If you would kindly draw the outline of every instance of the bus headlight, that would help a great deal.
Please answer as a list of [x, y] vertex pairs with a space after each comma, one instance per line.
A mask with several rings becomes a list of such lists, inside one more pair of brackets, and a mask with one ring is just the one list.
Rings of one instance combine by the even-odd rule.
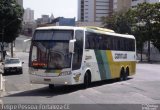
[[65, 72], [61, 72], [60, 75], [60, 76], [64, 76], [72, 74], [71, 73], [71, 71], [63, 71]]

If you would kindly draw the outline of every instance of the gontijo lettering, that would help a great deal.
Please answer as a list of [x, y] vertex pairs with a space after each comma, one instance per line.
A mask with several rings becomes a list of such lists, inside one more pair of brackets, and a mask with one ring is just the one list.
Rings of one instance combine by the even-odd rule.
[[115, 53], [115, 59], [127, 59], [127, 54], [125, 53], [126, 54], [120, 53]]

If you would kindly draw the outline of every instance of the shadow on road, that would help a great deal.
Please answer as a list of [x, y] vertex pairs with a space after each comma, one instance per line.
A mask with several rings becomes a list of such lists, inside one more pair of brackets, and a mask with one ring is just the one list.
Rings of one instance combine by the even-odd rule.
[[[57, 86], [53, 89], [52, 90], [47, 87], [49, 86], [45, 87], [36, 89], [26, 91], [13, 94], [6, 96], [7, 97], [22, 97], [23, 95], [23, 97], [27, 96], [25, 97], [30, 96], [43, 96], [48, 98], [60, 95], [68, 94], [79, 90], [86, 90], [83, 87], [83, 85], [74, 85], [70, 86]], [[120, 82], [116, 80], [118, 79], [114, 79], [112, 80], [108, 80], [96, 82], [92, 83], [89, 88], [98, 87], [103, 85], [115, 83]], [[131, 78], [126, 79], [129, 80], [133, 78]]]
[[24, 73], [11, 72], [13, 73], [4, 73], [3, 76], [11, 76], [22, 75]]

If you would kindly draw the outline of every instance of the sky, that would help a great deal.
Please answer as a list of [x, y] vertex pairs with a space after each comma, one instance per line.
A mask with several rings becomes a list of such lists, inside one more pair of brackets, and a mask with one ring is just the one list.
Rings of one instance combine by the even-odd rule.
[[40, 18], [41, 16], [41, 15], [45, 14], [49, 15], [53, 14], [55, 18], [56, 17], [62, 17], [71, 18], [76, 17], [77, 19], [77, 14], [78, 0], [23, 0], [23, 3], [24, 9], [29, 8], [33, 10], [34, 10], [34, 19]]

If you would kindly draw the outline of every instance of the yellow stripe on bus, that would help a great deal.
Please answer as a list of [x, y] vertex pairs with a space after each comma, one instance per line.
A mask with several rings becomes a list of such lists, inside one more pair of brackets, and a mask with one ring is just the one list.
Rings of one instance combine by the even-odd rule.
[[135, 70], [136, 66], [136, 61], [128, 61], [114, 62], [113, 59], [112, 52], [110, 51], [106, 51], [106, 53], [108, 57], [109, 67], [110, 67], [111, 79], [114, 78], [119, 78], [120, 76], [120, 72], [122, 67], [124, 67], [126, 70], [127, 65], [129, 68], [130, 75], [134, 75], [135, 73], [136, 68]]

